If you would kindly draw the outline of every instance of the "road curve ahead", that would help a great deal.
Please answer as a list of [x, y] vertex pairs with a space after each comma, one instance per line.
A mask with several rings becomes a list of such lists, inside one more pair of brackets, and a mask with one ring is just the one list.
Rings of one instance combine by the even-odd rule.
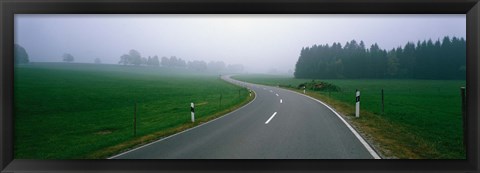
[[191, 129], [115, 156], [110, 159], [375, 159], [380, 158], [357, 133], [342, 119], [328, 107], [313, 99], [298, 93], [275, 87], [247, 83], [234, 80], [227, 76], [222, 76], [223, 79], [229, 82], [247, 87], [256, 92], [256, 98], [245, 106], [222, 117]]

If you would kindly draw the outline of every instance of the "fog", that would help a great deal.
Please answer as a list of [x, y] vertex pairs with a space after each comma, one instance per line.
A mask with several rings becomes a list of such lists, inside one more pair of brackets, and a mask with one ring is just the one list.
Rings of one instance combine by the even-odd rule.
[[295, 69], [295, 64], [302, 48], [316, 44], [331, 44], [339, 41], [343, 46], [348, 41], [354, 39], [358, 41], [363, 40], [367, 48], [372, 44], [377, 43], [382, 49], [389, 49], [404, 45], [408, 42], [415, 42], [427, 39], [437, 40], [445, 36], [466, 38], [466, 18], [465, 14], [447, 15], [293, 15], [161, 15], [111, 15], [17, 14], [15, 18], [15, 43], [24, 47], [29, 55], [31, 62], [61, 62], [63, 53], [69, 53], [75, 57], [75, 62], [93, 63], [95, 58], [100, 58], [103, 63], [118, 64], [121, 55], [128, 53], [132, 49], [137, 50], [144, 57], [152, 56], [165, 57], [175, 56], [188, 61], [199, 60], [208, 61], [223, 61], [227, 64], [243, 64], [247, 72], [273, 72], [285, 73]]

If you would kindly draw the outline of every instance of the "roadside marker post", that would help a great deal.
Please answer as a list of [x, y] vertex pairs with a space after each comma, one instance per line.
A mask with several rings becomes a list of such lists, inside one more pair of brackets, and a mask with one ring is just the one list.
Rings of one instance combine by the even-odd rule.
[[249, 88], [249, 96], [251, 97], [252, 96], [252, 92]]
[[194, 104], [192, 101], [191, 106], [191, 121], [194, 122], [195, 120], [195, 113], [194, 108]]
[[360, 91], [356, 90], [356, 109], [355, 114], [358, 119], [360, 116]]
[[220, 109], [221, 108], [222, 102], [222, 93], [220, 93], [219, 104]]
[[134, 130], [134, 136], [136, 136], [136, 132], [137, 126], [136, 128], [137, 122], [136, 123], [137, 115], [136, 117], [137, 109], [137, 103], [135, 100], [134, 105], [134, 127], [133, 132]]
[[306, 86], [304, 86], [303, 88], [303, 92], [305, 95], [306, 91]]

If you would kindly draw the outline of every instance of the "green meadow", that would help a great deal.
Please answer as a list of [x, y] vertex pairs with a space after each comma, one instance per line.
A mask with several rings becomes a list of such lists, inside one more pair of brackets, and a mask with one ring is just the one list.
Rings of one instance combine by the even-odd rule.
[[[91, 64], [47, 63], [31, 63], [27, 65], [20, 65], [15, 67], [14, 96], [14, 118], [15, 122], [14, 137], [14, 159], [90, 159], [105, 158], [129, 149], [186, 129], [225, 114], [246, 103], [253, 98], [248, 96], [247, 90], [221, 80], [217, 74], [200, 73], [183, 69], [152, 67]], [[195, 102], [196, 122], [192, 123], [190, 118], [190, 102]], [[136, 135], [134, 135], [134, 115], [135, 103], [136, 107]]]
[[[463, 144], [462, 117], [460, 88], [466, 85], [466, 81], [456, 80], [320, 80], [314, 80], [326, 82], [342, 88], [339, 92], [315, 91], [307, 88], [307, 94], [320, 99], [331, 105], [340, 112], [376, 147], [385, 158], [439, 159], [466, 159]], [[239, 80], [268, 85], [275, 85], [303, 92], [297, 89], [298, 84], [312, 81], [312, 79], [296, 79], [292, 77], [271, 75], [242, 75], [233, 77]], [[355, 107], [355, 89], [361, 90], [361, 117], [356, 119], [354, 113]], [[382, 112], [381, 90], [384, 89], [384, 112]]]

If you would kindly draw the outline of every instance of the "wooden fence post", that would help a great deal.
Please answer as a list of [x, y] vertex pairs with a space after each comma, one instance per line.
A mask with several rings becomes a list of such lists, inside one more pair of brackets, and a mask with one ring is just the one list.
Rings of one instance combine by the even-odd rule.
[[467, 129], [466, 112], [467, 107], [466, 102], [466, 89], [465, 87], [461, 87], [461, 91], [462, 107], [462, 112], [463, 128], [463, 143], [466, 150], [467, 141], [467, 137], [466, 132], [467, 134]]
[[384, 112], [384, 89], [382, 88], [381, 92], [381, 96], [382, 108], [382, 115]]

